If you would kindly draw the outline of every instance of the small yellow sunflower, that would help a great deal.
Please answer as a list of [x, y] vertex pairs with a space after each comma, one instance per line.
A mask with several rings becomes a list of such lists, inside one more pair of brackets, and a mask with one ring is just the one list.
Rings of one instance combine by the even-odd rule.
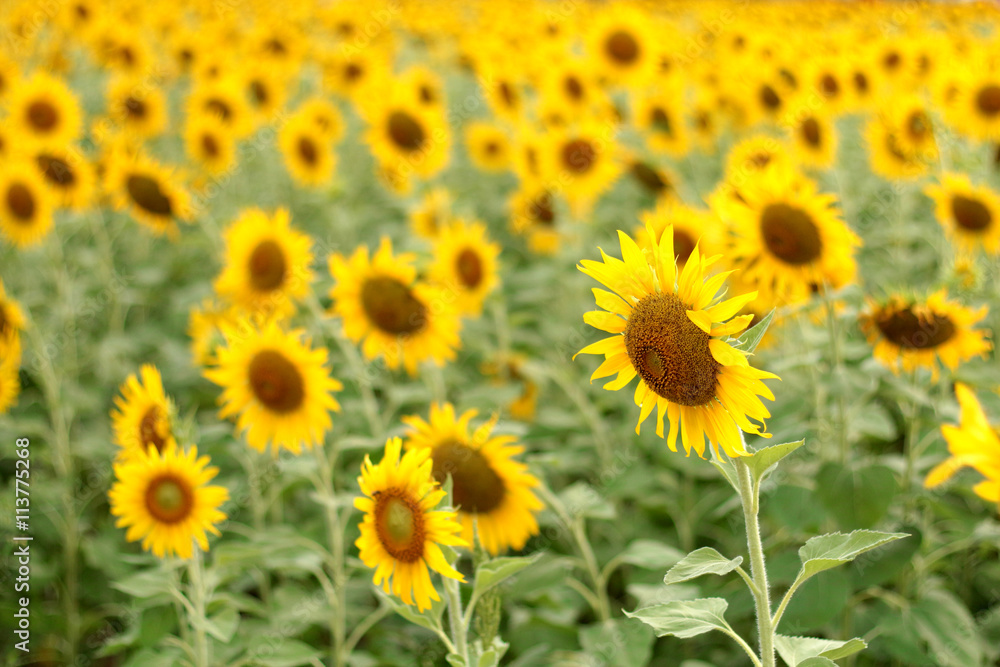
[[176, 443], [172, 428], [175, 409], [172, 400], [165, 394], [160, 373], [153, 365], [146, 364], [141, 367], [139, 375], [131, 374], [120, 387], [120, 396], [116, 396], [114, 402], [117, 409], [111, 411], [115, 440], [120, 449], [118, 459], [124, 461], [145, 455], [151, 446], [161, 453], [174, 447]]
[[296, 111], [296, 115], [311, 119], [315, 127], [325, 136], [328, 141], [334, 142], [340, 139], [344, 130], [344, 121], [336, 105], [328, 99], [317, 95], [309, 98], [301, 103]]
[[955, 390], [961, 408], [960, 425], [943, 425], [941, 429], [947, 443], [951, 457], [934, 468], [928, 475], [925, 481], [926, 488], [933, 488], [948, 480], [960, 469], [967, 466], [975, 469], [986, 478], [973, 487], [974, 492], [985, 500], [997, 504], [1000, 510], [1000, 436], [997, 429], [991, 425], [973, 391], [964, 383], [956, 383]]
[[154, 137], [163, 132], [168, 122], [166, 100], [163, 90], [142, 77], [115, 77], [108, 86], [107, 105], [108, 114], [112, 121], [124, 130], [144, 139]]
[[686, 106], [682, 88], [674, 85], [662, 87], [655, 92], [646, 92], [635, 97], [634, 123], [643, 133], [650, 148], [654, 151], [678, 157], [687, 153], [690, 144], [683, 110]]
[[16, 404], [21, 388], [19, 376], [21, 356], [21, 346], [19, 337], [15, 337], [0, 344], [0, 414], [5, 414]]
[[96, 178], [93, 166], [79, 150], [52, 149], [39, 151], [35, 156], [36, 167], [42, 175], [51, 192], [56, 195], [60, 204], [65, 207], [77, 210], [86, 209], [91, 203], [94, 195]]
[[803, 165], [822, 169], [831, 166], [836, 156], [837, 144], [837, 133], [832, 119], [825, 107], [815, 107], [807, 103], [792, 109], [787, 115], [784, 123], [791, 135], [794, 157]]
[[951, 124], [969, 136], [984, 141], [1000, 139], [1000, 69], [996, 65], [964, 68], [956, 89], [955, 99], [946, 108]]
[[786, 146], [780, 139], [764, 134], [759, 134], [744, 139], [735, 145], [729, 152], [726, 159], [725, 178], [737, 190], [742, 186], [762, 172], [772, 169], [789, 169], [792, 163], [790, 154]]
[[941, 176], [941, 185], [928, 185], [924, 192], [934, 200], [936, 216], [948, 237], [963, 251], [970, 251], [980, 248], [993, 255], [1000, 254], [1000, 195], [985, 186], [973, 186], [967, 174], [946, 173]]
[[510, 211], [510, 225], [514, 232], [520, 235], [527, 236], [529, 249], [533, 252], [544, 255], [553, 255], [558, 251], [562, 237], [557, 225], [559, 215], [552, 193], [544, 187], [527, 187], [523, 186], [512, 194], [508, 204]]
[[253, 61], [245, 67], [243, 73], [244, 85], [257, 122], [262, 124], [266, 124], [279, 115], [283, 109], [288, 95], [288, 84], [284, 71], [270, 63]]
[[111, 514], [118, 517], [115, 527], [127, 527], [126, 538], [130, 543], [142, 539], [142, 548], [161, 558], [175, 555], [186, 560], [193, 555], [193, 542], [202, 550], [208, 550], [207, 532], [220, 535], [216, 524], [226, 519], [226, 514], [218, 508], [230, 498], [226, 487], [207, 485], [219, 473], [217, 468], [209, 465], [209, 456], [198, 457], [196, 447], [192, 446], [188, 451], [176, 446], [161, 453], [153, 450], [114, 465], [116, 480], [109, 494]]
[[452, 199], [448, 189], [437, 187], [430, 190], [409, 214], [410, 227], [417, 236], [427, 239], [434, 239], [446, 225], [450, 223], [452, 219], [451, 207]]
[[654, 74], [658, 65], [657, 42], [653, 26], [647, 13], [638, 9], [617, 4], [606, 8], [595, 16], [587, 40], [587, 52], [593, 63], [594, 69], [602, 74], [605, 79], [613, 84], [634, 86], [646, 83]]
[[278, 136], [278, 143], [286, 168], [297, 183], [308, 186], [319, 186], [328, 183], [332, 177], [336, 163], [336, 157], [329, 135], [318, 127], [312, 116], [295, 113], [282, 127]]
[[973, 310], [948, 299], [945, 290], [939, 290], [923, 301], [894, 294], [882, 304], [870, 300], [868, 310], [860, 315], [861, 326], [870, 343], [874, 345], [874, 356], [895, 373], [923, 368], [931, 370], [933, 382], [939, 377], [938, 361], [953, 371], [963, 362], [977, 356], [984, 357], [993, 347], [986, 339], [987, 332], [971, 328], [986, 317], [987, 306]]
[[650, 194], [664, 201], [671, 201], [676, 195], [675, 185], [678, 181], [676, 177], [667, 170], [649, 161], [632, 157], [628, 162], [628, 173], [636, 181]]
[[434, 510], [446, 495], [432, 478], [432, 463], [429, 449], [413, 449], [401, 457], [402, 441], [398, 438], [390, 438], [386, 443], [382, 460], [375, 466], [366, 454], [358, 482], [363, 496], [354, 499], [354, 506], [365, 514], [359, 526], [360, 536], [355, 543], [359, 550], [359, 556], [366, 566], [375, 569], [373, 583], [381, 586], [386, 593], [393, 593], [409, 606], [415, 603], [420, 611], [431, 607], [431, 601], [441, 600], [430, 578], [429, 569], [464, 583], [464, 577], [448, 563], [439, 545], [470, 546], [459, 534], [463, 528], [456, 519], [456, 511]]
[[869, 160], [873, 172], [890, 180], [912, 180], [925, 175], [929, 169], [929, 162], [921, 156], [907, 150], [902, 139], [902, 131], [887, 119], [876, 114], [868, 121], [864, 132], [868, 147]]
[[198, 306], [192, 308], [189, 314], [188, 335], [191, 339], [191, 348], [193, 360], [197, 366], [207, 366], [213, 357], [218, 346], [224, 343], [223, 328], [235, 326], [239, 322], [240, 316], [239, 309], [229, 304], [221, 305], [210, 298], [205, 300]]
[[512, 458], [524, 452], [524, 446], [511, 444], [517, 440], [514, 436], [490, 436], [497, 418], [487, 421], [470, 434], [469, 422], [478, 412], [470, 409], [457, 418], [453, 404], [431, 404], [429, 422], [417, 416], [404, 416], [403, 421], [411, 428], [405, 442], [407, 450], [427, 450], [433, 462], [432, 477], [442, 486], [451, 475], [453, 486], [453, 501], [462, 524], [462, 538], [472, 544], [475, 529], [484, 548], [493, 555], [509, 548], [516, 550], [523, 548], [529, 537], [539, 532], [534, 514], [544, 507], [531, 489], [539, 485], [538, 479], [529, 473], [526, 466]]
[[26, 323], [25, 317], [19, 303], [15, 300], [7, 296], [2, 279], [0, 279], [0, 346], [8, 343], [19, 337], [20, 333], [24, 328]]
[[365, 116], [369, 123], [369, 128], [364, 138], [381, 165], [399, 171], [405, 178], [412, 174], [426, 178], [438, 173], [448, 162], [451, 141], [450, 133], [443, 111], [419, 105], [409, 98], [402, 89], [393, 87], [390, 94], [383, 100], [373, 99], [363, 107]]
[[42, 176], [34, 164], [18, 160], [11, 160], [0, 166], [0, 232], [13, 244], [19, 247], [26, 247], [37, 243], [51, 231], [53, 223], [52, 211], [53, 207], [52, 197]]
[[497, 124], [481, 121], [469, 122], [465, 129], [465, 143], [473, 164], [480, 169], [491, 172], [500, 172], [505, 170], [511, 165], [511, 147], [509, 138], [505, 130]]
[[128, 210], [135, 219], [158, 235], [165, 235], [173, 240], [178, 233], [177, 221], [188, 221], [193, 213], [189, 194], [179, 182], [180, 178], [176, 170], [165, 167], [140, 152], [131, 153], [121, 150], [114, 150], [111, 154], [105, 167], [104, 181], [106, 190], [112, 194], [117, 210]]
[[[659, 246], [660, 236], [666, 228], [671, 228], [673, 232], [673, 246], [678, 266], [683, 268], [697, 245], [703, 255], [710, 255], [723, 248], [724, 228], [722, 222], [709, 211], [696, 209], [675, 201], [665, 200], [660, 202], [653, 211], [643, 213], [640, 217], [641, 223], [634, 230], [632, 236], [644, 251], [652, 252], [654, 248]], [[647, 236], [646, 228], [650, 228], [656, 233], [654, 237]]]
[[[706, 435], [714, 449], [733, 457], [747, 454], [738, 429], [767, 437], [749, 418], [762, 423], [770, 414], [758, 397], [775, 398], [761, 380], [778, 376], [749, 366], [746, 353], [730, 346], [724, 338], [745, 330], [753, 316], [733, 316], [758, 295], [753, 292], [719, 302], [716, 295], [723, 286], [728, 272], [706, 278], [708, 269], [720, 256], [705, 258], [696, 245], [682, 271], [676, 272], [673, 230], [668, 225], [659, 237], [659, 245], [646, 255], [626, 233], [619, 231], [623, 261], [602, 253], [603, 262], [581, 260], [580, 270], [613, 290], [593, 289], [599, 310], [584, 314], [585, 323], [614, 335], [586, 347], [577, 353], [605, 355], [605, 361], [592, 373], [591, 380], [617, 374], [617, 378], [604, 386], [609, 390], [623, 389], [637, 374], [641, 377], [633, 399], [640, 410], [636, 433], [643, 422], [657, 407], [656, 434], [664, 437], [663, 417], [667, 415], [670, 427], [667, 443], [675, 452], [678, 432], [688, 456], [692, 448], [703, 458]], [[647, 237], [656, 238], [656, 232], [647, 225]]]
[[553, 173], [558, 174], [558, 184], [567, 200], [578, 216], [584, 214], [597, 198], [612, 185], [620, 173], [621, 167], [616, 156], [617, 148], [614, 127], [591, 119], [576, 127], [554, 132], [548, 140], [547, 158], [554, 166]]
[[11, 123], [19, 142], [38, 147], [64, 148], [80, 137], [82, 119], [78, 101], [67, 84], [60, 79], [43, 72], [36, 72], [28, 77], [20, 80], [13, 88], [7, 101], [8, 117], [4, 120]]
[[186, 153], [191, 160], [211, 175], [217, 175], [227, 171], [235, 165], [237, 156], [236, 140], [232, 133], [217, 117], [207, 114], [202, 114], [187, 117], [184, 128], [184, 140]]
[[342, 384], [330, 376], [325, 367], [327, 352], [325, 348], [313, 348], [302, 330], [283, 331], [276, 320], [272, 319], [258, 326], [244, 319], [236, 325], [222, 328], [227, 346], [217, 349], [211, 368], [204, 371], [205, 377], [222, 387], [220, 418], [237, 415], [237, 432], [245, 432], [248, 445], [261, 452], [270, 445], [275, 456], [282, 447], [296, 454], [322, 442], [332, 423], [329, 412], [341, 410], [331, 392], [342, 390]]
[[455, 358], [460, 342], [460, 321], [452, 304], [453, 298], [436, 286], [416, 280], [415, 257], [411, 252], [393, 256], [391, 241], [384, 236], [379, 248], [370, 259], [368, 247], [360, 246], [348, 259], [337, 253], [330, 256], [329, 269], [336, 283], [329, 293], [334, 302], [332, 312], [342, 318], [345, 335], [355, 343], [360, 343], [366, 359], [371, 360], [381, 356], [391, 370], [402, 364], [410, 375], [415, 375], [418, 363], [429, 359], [439, 366]]
[[522, 354], [508, 354], [505, 360], [498, 359], [483, 363], [480, 369], [483, 374], [493, 378], [493, 384], [502, 385], [508, 382], [516, 383], [521, 386], [521, 394], [511, 401], [507, 406], [507, 410], [512, 418], [520, 421], [529, 422], [534, 421], [539, 393], [539, 387], [526, 373], [524, 368], [527, 360]]
[[486, 227], [480, 222], [467, 222], [459, 220], [446, 226], [435, 240], [434, 249], [434, 261], [429, 270], [429, 279], [443, 288], [450, 294], [454, 295], [456, 308], [463, 314], [477, 316], [481, 313], [484, 300], [498, 285], [497, 259], [501, 247], [488, 239]]
[[254, 115], [246, 96], [242, 82], [231, 76], [210, 80], [202, 80], [192, 90], [187, 99], [187, 116], [207, 114], [217, 119], [238, 138], [244, 138], [254, 130]]

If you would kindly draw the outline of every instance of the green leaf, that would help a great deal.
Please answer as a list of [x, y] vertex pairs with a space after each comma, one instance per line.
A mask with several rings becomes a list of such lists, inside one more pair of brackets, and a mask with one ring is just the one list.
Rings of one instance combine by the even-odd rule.
[[247, 656], [250, 660], [250, 664], [265, 664], [269, 667], [295, 667], [312, 664], [322, 656], [320, 652], [308, 645], [300, 641], [286, 637], [277, 636], [273, 637], [263, 637], [255, 641], [251, 641], [251, 646], [247, 652]]
[[911, 609], [911, 619], [919, 634], [927, 643], [934, 662], [942, 667], [979, 667], [985, 663], [984, 643], [978, 629], [976, 621], [961, 600], [949, 591], [938, 589], [928, 591]]
[[732, 460], [725, 456], [719, 458], [713, 458], [710, 462], [723, 476], [737, 493], [739, 493], [738, 473]]
[[599, 519], [615, 519], [615, 506], [590, 485], [581, 481], [573, 484], [562, 491], [560, 497], [568, 513], [572, 516], [580, 516]]
[[442, 629], [441, 619], [443, 612], [447, 605], [443, 600], [431, 600], [431, 607], [420, 613], [415, 605], [408, 605], [393, 596], [385, 593], [381, 589], [376, 587], [376, 594], [390, 604], [395, 612], [407, 620], [421, 627], [434, 631]]
[[473, 591], [473, 595], [478, 596], [536, 562], [542, 556], [544, 552], [536, 552], [529, 556], [523, 557], [503, 557], [490, 560], [480, 565], [476, 571]]
[[732, 632], [731, 628], [722, 616], [728, 607], [727, 601], [720, 598], [705, 598], [695, 600], [675, 601], [649, 607], [632, 612], [625, 612], [626, 616], [637, 619], [652, 627], [658, 637], [667, 636], [675, 636], [679, 638], [689, 638], [715, 630]]
[[646, 569], [654, 570], [672, 566], [680, 561], [684, 556], [682, 552], [672, 546], [652, 540], [638, 539], [630, 543], [618, 557], [622, 562]]
[[869, 527], [875, 525], [886, 513], [898, 491], [896, 477], [892, 470], [883, 465], [872, 465], [856, 468], [830, 462], [822, 466], [816, 476], [816, 495], [830, 514], [834, 517], [843, 528]]
[[703, 547], [691, 552], [669, 570], [663, 579], [665, 584], [672, 584], [681, 583], [700, 576], [708, 574], [725, 575], [740, 566], [743, 560], [741, 556], [732, 559], [728, 559], [713, 548]]
[[860, 652], [868, 646], [863, 640], [856, 638], [845, 641], [841, 641], [807, 637], [786, 636], [778, 634], [775, 637], [775, 646], [782, 660], [793, 667], [801, 664], [808, 658], [821, 657], [831, 660], [836, 660]]
[[892, 541], [908, 537], [906, 533], [888, 533], [866, 530], [859, 530], [848, 534], [834, 533], [811, 538], [799, 550], [799, 556], [803, 565], [795, 583], [800, 583], [819, 572], [836, 567], [853, 560], [859, 555]]
[[774, 315], [775, 310], [773, 309], [766, 315], [755, 325], [741, 334], [731, 345], [735, 348], [749, 353], [753, 353], [761, 341], [770, 325]]
[[158, 569], [143, 572], [130, 576], [118, 582], [111, 582], [113, 587], [133, 597], [140, 598], [147, 598], [159, 595], [169, 594], [172, 585], [171, 580], [163, 571]]
[[647, 625], [623, 619], [615, 619], [585, 627], [580, 629], [580, 644], [588, 658], [600, 660], [606, 667], [616, 667], [620, 665], [647, 665], [652, 655], [652, 648], [655, 640], [654, 633]]
[[811, 657], [802, 662], [798, 663], [795, 667], [837, 667], [836, 663], [825, 657]]
[[466, 661], [462, 656], [455, 654], [447, 654], [446, 659], [447, 663], [452, 667], [468, 667], [468, 663]]
[[227, 643], [231, 640], [239, 624], [239, 613], [235, 608], [227, 606], [221, 611], [213, 615], [207, 619], [206, 627], [206, 631], [221, 642]]
[[752, 456], [748, 457], [743, 457], [742, 461], [746, 463], [750, 469], [755, 481], [759, 481], [764, 475], [768, 471], [779, 462], [783, 458], [796, 450], [804, 444], [804, 440], [797, 441], [765, 447], [754, 452]]

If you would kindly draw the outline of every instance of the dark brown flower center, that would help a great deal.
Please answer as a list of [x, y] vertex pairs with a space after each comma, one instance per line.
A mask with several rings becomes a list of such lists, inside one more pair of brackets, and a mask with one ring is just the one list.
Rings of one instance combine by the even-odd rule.
[[314, 142], [308, 137], [300, 137], [297, 143], [297, 150], [300, 157], [308, 166], [315, 166], [318, 161], [318, 151]]
[[624, 343], [631, 363], [647, 386], [658, 395], [680, 405], [693, 406], [705, 405], [714, 398], [719, 367], [709, 349], [709, 335], [697, 327], [686, 314], [687, 307], [676, 294], [651, 294], [637, 303], [630, 314], [624, 333]]
[[15, 182], [10, 185], [6, 194], [7, 206], [19, 223], [29, 222], [33, 219], [36, 208], [36, 204], [34, 196], [30, 190], [22, 183]]
[[989, 117], [993, 117], [1000, 114], [1000, 86], [993, 84], [989, 84], [980, 89], [976, 97], [976, 104], [980, 112], [984, 115]]
[[139, 435], [143, 451], [146, 451], [150, 444], [154, 446], [158, 452], [162, 452], [167, 440], [162, 436], [160, 426], [165, 416], [159, 406], [153, 405], [146, 412], [142, 418], [139, 425]]
[[605, 50], [607, 55], [615, 62], [622, 65], [629, 65], [636, 61], [640, 55], [640, 46], [634, 36], [623, 30], [619, 30], [609, 35], [605, 43]]
[[421, 101], [426, 104], [433, 104], [436, 100], [436, 94], [432, 87], [428, 85], [421, 85], [419, 88], [419, 97]]
[[36, 158], [36, 162], [48, 182], [56, 187], [65, 188], [69, 188], [73, 186], [76, 180], [74, 173], [66, 162], [54, 156], [46, 154], [39, 154]]
[[229, 105], [223, 100], [217, 98], [213, 98], [206, 101], [205, 106], [206, 110], [212, 114], [219, 117], [224, 121], [230, 120], [233, 114]]
[[630, 172], [635, 179], [644, 187], [652, 193], [657, 195], [669, 188], [669, 185], [662, 176], [656, 169], [644, 162], [637, 161], [632, 163]]
[[270, 94], [265, 84], [258, 80], [255, 80], [250, 83], [250, 88], [252, 97], [258, 106], [266, 105], [270, 98]]
[[748, 158], [748, 162], [758, 169], [762, 169], [770, 163], [772, 156], [770, 153], [763, 152], [759, 152], [752, 155]]
[[414, 151], [420, 149], [424, 144], [426, 137], [423, 127], [413, 116], [403, 111], [395, 111], [390, 114], [388, 121], [388, 132], [391, 139], [397, 146], [407, 151]]
[[918, 140], [923, 138], [927, 135], [931, 128], [931, 123], [925, 112], [919, 110], [912, 113], [909, 117], [907, 123], [907, 129], [909, 133], [913, 138]]
[[123, 105], [128, 116], [134, 118], [141, 119], [146, 116], [146, 105], [141, 101], [130, 96], [125, 99]]
[[27, 113], [28, 120], [34, 129], [39, 131], [46, 132], [53, 130], [57, 124], [59, 118], [57, 109], [51, 104], [45, 101], [35, 101], [28, 106]]
[[285, 414], [295, 411], [302, 405], [305, 399], [305, 386], [303, 377], [295, 365], [279, 352], [274, 350], [264, 350], [257, 353], [251, 361], [248, 369], [249, 383], [256, 399], [271, 412]]
[[470, 248], [466, 248], [457, 256], [455, 264], [456, 271], [463, 285], [469, 289], [474, 289], [478, 287], [483, 277], [483, 263], [478, 253], [474, 250]]
[[279, 288], [285, 280], [287, 265], [285, 255], [280, 245], [272, 240], [264, 240], [258, 244], [251, 254], [248, 264], [251, 284], [256, 291], [269, 291]]
[[584, 96], [584, 90], [583, 86], [577, 77], [572, 75], [564, 77], [564, 88], [568, 96], [575, 101], [580, 101]]
[[411, 497], [405, 490], [396, 487], [375, 493], [374, 524], [379, 541], [393, 559], [406, 563], [412, 563], [423, 557], [425, 535], [424, 516], [417, 499]]
[[539, 224], [548, 227], [554, 226], [555, 220], [555, 213], [551, 196], [547, 191], [533, 200], [529, 206], [529, 213], [534, 221]]
[[367, 279], [361, 289], [362, 306], [369, 319], [384, 332], [397, 335], [417, 333], [427, 325], [427, 308], [413, 293], [410, 289], [395, 278], [385, 277], [375, 277]]
[[510, 108], [516, 107], [517, 103], [517, 95], [514, 88], [505, 81], [499, 82], [498, 89], [505, 105]]
[[565, 144], [562, 149], [562, 161], [565, 167], [575, 174], [583, 174], [590, 170], [597, 158], [597, 153], [593, 145], [588, 141], [584, 139], [575, 139]]
[[194, 492], [187, 480], [180, 478], [168, 473], [152, 480], [146, 490], [145, 501], [147, 511], [159, 522], [170, 524], [181, 522], [189, 516], [194, 508]]
[[769, 84], [765, 84], [760, 88], [759, 95], [761, 103], [769, 110], [777, 110], [781, 105], [781, 99], [777, 92]]
[[863, 94], [868, 92], [869, 88], [869, 84], [868, 77], [862, 72], [854, 72], [853, 79], [855, 88], [858, 92]]
[[128, 177], [126, 183], [127, 191], [136, 205], [148, 212], [156, 215], [165, 216], [173, 215], [171, 200], [162, 192], [159, 181], [144, 175], [134, 174]]
[[364, 73], [363, 69], [358, 65], [354, 63], [350, 63], [345, 67], [344, 72], [345, 79], [349, 82], [353, 82], [362, 77]]
[[212, 134], [206, 133], [202, 135], [201, 143], [204, 153], [209, 157], [213, 158], [218, 156], [220, 152], [220, 148], [217, 140]]
[[832, 75], [827, 73], [821, 77], [821, 86], [824, 93], [828, 96], [836, 96], [839, 92], [840, 86], [836, 78]]
[[884, 337], [898, 347], [912, 349], [926, 349], [938, 347], [952, 338], [956, 332], [956, 327], [948, 316], [935, 313], [928, 315], [916, 315], [910, 306], [900, 310], [878, 313], [875, 317], [876, 324]]
[[957, 224], [964, 229], [972, 231], [981, 231], [989, 227], [992, 221], [992, 216], [988, 207], [979, 200], [959, 195], [953, 195], [951, 202], [952, 213]]
[[887, 54], [883, 59], [883, 64], [886, 69], [893, 70], [897, 69], [901, 63], [902, 57], [898, 52], [893, 51]]
[[814, 118], [810, 117], [805, 119], [801, 126], [801, 130], [803, 138], [808, 144], [814, 147], [818, 147], [821, 143], [821, 127], [818, 121]]
[[789, 264], [796, 265], [808, 264], [818, 258], [822, 251], [822, 240], [815, 222], [805, 211], [782, 203], [768, 205], [762, 213], [760, 227], [764, 242], [770, 252], [779, 259]]
[[453, 504], [468, 513], [488, 513], [500, 505], [504, 499], [506, 490], [503, 481], [480, 451], [460, 442], [448, 441], [435, 447], [432, 454], [433, 465], [432, 474], [436, 481], [443, 485], [450, 473], [453, 481]]

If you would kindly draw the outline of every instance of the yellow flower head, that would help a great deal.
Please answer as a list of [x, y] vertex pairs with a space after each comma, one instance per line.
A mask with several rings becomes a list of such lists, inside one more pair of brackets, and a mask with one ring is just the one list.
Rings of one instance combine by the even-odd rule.
[[151, 447], [158, 452], [164, 452], [174, 447], [176, 443], [172, 428], [172, 421], [175, 411], [172, 401], [165, 394], [160, 373], [152, 364], [142, 365], [139, 375], [131, 374], [120, 388], [120, 395], [115, 398], [116, 410], [111, 411], [116, 445], [120, 446], [119, 460], [129, 460], [146, 454]]

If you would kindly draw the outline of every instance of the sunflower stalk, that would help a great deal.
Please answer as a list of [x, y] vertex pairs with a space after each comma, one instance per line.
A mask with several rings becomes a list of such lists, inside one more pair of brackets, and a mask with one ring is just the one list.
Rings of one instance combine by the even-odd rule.
[[442, 577], [448, 601], [449, 621], [450, 636], [454, 647], [454, 652], [468, 664], [468, 652], [467, 629], [463, 622], [463, 615], [461, 595], [459, 582], [449, 577]]
[[[822, 291], [826, 320], [830, 341], [831, 363], [831, 371], [835, 377], [839, 379], [843, 377], [843, 363], [839, 337], [840, 333], [836, 317], [834, 303], [830, 296], [830, 284], [824, 284]], [[847, 431], [847, 411], [846, 398], [843, 387], [838, 384], [836, 400], [836, 420], [835, 424], [840, 462], [845, 465], [849, 458], [849, 441]]]
[[195, 543], [192, 558], [188, 561], [189, 571], [189, 586], [191, 605], [194, 613], [189, 614], [188, 621], [192, 629], [195, 640], [195, 667], [211, 667], [210, 654], [206, 628], [207, 624], [206, 610], [207, 604], [207, 594], [203, 569], [202, 554], [200, 547]]
[[326, 523], [332, 560], [334, 595], [329, 601], [334, 613], [330, 617], [330, 629], [333, 640], [331, 648], [331, 664], [340, 667], [345, 664], [345, 647], [347, 643], [346, 622], [346, 579], [344, 551], [344, 536], [343, 523], [337, 506], [333, 471], [338, 455], [335, 441], [331, 446], [331, 455], [328, 459], [322, 445], [314, 448], [319, 469], [319, 477], [317, 481], [317, 492], [323, 499]]
[[734, 461], [737, 469], [739, 490], [746, 528], [752, 580], [755, 586], [751, 590], [755, 599], [762, 667], [775, 667], [774, 638], [774, 625], [771, 614], [769, 587], [758, 518], [759, 508], [759, 483], [754, 481], [749, 466], [738, 457]]

